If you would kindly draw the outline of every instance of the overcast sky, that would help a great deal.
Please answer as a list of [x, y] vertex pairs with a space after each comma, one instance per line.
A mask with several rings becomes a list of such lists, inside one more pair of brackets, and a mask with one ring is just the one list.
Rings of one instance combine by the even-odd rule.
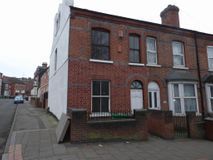
[[[26, 77], [33, 77], [33, 74], [37, 66], [42, 64], [42, 62], [47, 62], [49, 65], [49, 57], [52, 43], [53, 33], [53, 23], [54, 16], [58, 9], [58, 5], [63, 0], [0, 0], [0, 72], [7, 76]], [[136, 19], [158, 23], [161, 23], [160, 16], [160, 12], [170, 4], [177, 5], [180, 9], [180, 22], [181, 28], [184, 28], [213, 34], [213, 22], [212, 18], [213, 12], [212, 8], [213, 4], [213, 0], [128, 0], [74, 0], [74, 6], [78, 7], [102, 12]]]

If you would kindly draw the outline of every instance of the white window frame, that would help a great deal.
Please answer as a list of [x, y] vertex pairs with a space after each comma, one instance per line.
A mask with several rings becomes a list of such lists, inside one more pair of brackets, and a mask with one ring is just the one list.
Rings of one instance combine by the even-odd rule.
[[[178, 116], [184, 116], [186, 115], [184, 103], [184, 99], [189, 98], [196, 98], [196, 104], [197, 110], [196, 115], [200, 115], [199, 109], [198, 98], [197, 87], [197, 83], [193, 82], [187, 82], [183, 81], [185, 82], [169, 82], [168, 86], [168, 90], [169, 106], [170, 109], [173, 113], [173, 115]], [[184, 97], [184, 84], [192, 84], [194, 85], [195, 93], [195, 97]], [[175, 113], [174, 103], [173, 99], [175, 98], [180, 98], [181, 109], [181, 113]], [[179, 97], [175, 97], [174, 94], [174, 84], [178, 84], [179, 88]]]
[[206, 85], [205, 83], [206, 95], [207, 101], [208, 111], [209, 113], [213, 113], [213, 109], [211, 107], [211, 99], [213, 99], [213, 97], [211, 97], [210, 87], [213, 87], [213, 84], [207, 83]]
[[[148, 87], [148, 103], [149, 109], [158, 110], [160, 110], [161, 106], [160, 105], [160, 89], [159, 85], [155, 82], [149, 82]], [[150, 104], [150, 100], [149, 93], [151, 93], [152, 97], [152, 103], [153, 105], [155, 100], [154, 99], [154, 93], [156, 93], [157, 97], [157, 107], [151, 106], [150, 106], [149, 102]], [[153, 84], [157, 86], [157, 88], [153, 89], [151, 88], [150, 90], [149, 85]]]
[[213, 46], [207, 46], [207, 51], [208, 63], [208, 67], [210, 71], [213, 71], [213, 66], [211, 69], [210, 63], [210, 59], [213, 59], [213, 56], [211, 57], [208, 49], [211, 48], [213, 49]]
[[[184, 48], [184, 44], [182, 42], [176, 41], [172, 41], [172, 45], [173, 59], [173, 67], [176, 68], [186, 68], [185, 65], [185, 59]], [[179, 56], [183, 57], [183, 64], [181, 65], [175, 65], [174, 62], [174, 58], [175, 56]], [[174, 44], [181, 44], [181, 51], [183, 52], [179, 53], [176, 53], [174, 50]]]
[[[150, 65], [157, 65], [158, 63], [158, 58], [157, 51], [157, 47], [156, 38], [151, 37], [147, 37], [146, 40], [146, 48], [147, 52], [146, 50], [147, 54], [147, 64]], [[147, 40], [149, 39], [153, 39], [155, 42], [154, 46], [155, 44], [155, 50], [149, 50], [148, 47], [148, 41]], [[156, 54], [155, 60], [156, 58], [156, 63], [150, 63], [148, 59], [148, 55], [149, 53]]]
[[[93, 117], [110, 116], [111, 108], [110, 103], [111, 105], [110, 86], [110, 81], [108, 80], [92, 80], [91, 83], [91, 113], [93, 114], [89, 115]], [[93, 81], [107, 81], [109, 86], [109, 95], [93, 95]], [[95, 97], [102, 98], [106, 98], [110, 99], [108, 101], [108, 112], [93, 112], [93, 98], [96, 98]], [[101, 92], [101, 88], [100, 86], [100, 90]]]

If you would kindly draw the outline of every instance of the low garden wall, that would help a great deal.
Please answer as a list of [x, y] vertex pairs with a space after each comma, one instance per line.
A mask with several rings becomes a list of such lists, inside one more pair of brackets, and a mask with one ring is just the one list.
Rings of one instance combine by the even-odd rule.
[[93, 120], [89, 115], [85, 109], [69, 109], [67, 114], [71, 117], [70, 124], [70, 141], [73, 142], [80, 142], [101, 141], [122, 140], [147, 140], [148, 138], [147, 117], [147, 111], [143, 111], [141, 110], [135, 111], [133, 118], [118, 118], [118, 117], [114, 119], [113, 118], [105, 119], [97, 119]]

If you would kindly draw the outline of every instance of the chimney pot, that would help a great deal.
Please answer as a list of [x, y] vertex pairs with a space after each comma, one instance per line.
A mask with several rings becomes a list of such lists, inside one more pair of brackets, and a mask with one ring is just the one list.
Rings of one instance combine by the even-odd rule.
[[163, 10], [160, 15], [161, 17], [162, 24], [165, 25], [177, 27], [180, 27], [179, 20], [179, 8], [177, 6], [173, 5], [168, 5], [168, 7]]
[[42, 65], [43, 68], [47, 68], [47, 63], [45, 62], [43, 62]]

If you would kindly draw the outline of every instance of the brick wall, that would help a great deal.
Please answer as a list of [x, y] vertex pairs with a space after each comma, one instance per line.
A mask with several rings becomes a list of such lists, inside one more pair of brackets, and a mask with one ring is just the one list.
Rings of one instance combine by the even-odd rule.
[[212, 140], [213, 142], [213, 118], [207, 118], [209, 119], [205, 119], [205, 131], [206, 135], [205, 135], [207, 139]]
[[40, 94], [40, 98], [39, 96], [41, 106], [45, 108], [49, 107], [48, 106], [47, 101], [48, 103], [48, 94], [47, 96], [48, 91], [48, 87], [49, 73], [49, 69], [47, 69], [43, 74], [41, 77], [40, 82], [40, 89], [39, 87]]
[[109, 120], [97, 121], [89, 121], [87, 115], [88, 115], [86, 110], [84, 109], [72, 109], [68, 111], [68, 115], [71, 117], [70, 126], [70, 141], [73, 142], [78, 142], [99, 141], [120, 140], [146, 140], [148, 139], [147, 118], [146, 111], [136, 111], [135, 114], [135, 119]]
[[[147, 108], [148, 104], [148, 82], [155, 81], [160, 86], [160, 94], [161, 110], [169, 110], [167, 87], [167, 83], [165, 79], [169, 73], [179, 69], [173, 69], [173, 61], [172, 48], [171, 44], [173, 40], [180, 41], [184, 44], [185, 59], [186, 67], [188, 67], [187, 71], [191, 73], [193, 76], [198, 78], [194, 37], [192, 32], [167, 28], [146, 23], [113, 17], [113, 18], [106, 15], [95, 14], [90, 12], [73, 9], [73, 16], [71, 20], [70, 43], [69, 62], [68, 107], [73, 108], [84, 106], [87, 110], [91, 110], [91, 80], [109, 80], [110, 82], [111, 108], [130, 108], [130, 85], [133, 80], [140, 80], [143, 84], [143, 92], [144, 108]], [[110, 57], [114, 64], [109, 64], [90, 62], [91, 54], [91, 28], [96, 27], [107, 29], [110, 33]], [[140, 35], [141, 57], [141, 63], [145, 64], [145, 66], [128, 66], [128, 54], [129, 50], [128, 46], [128, 35], [131, 33], [136, 33]], [[162, 67], [154, 67], [146, 66], [147, 62], [146, 57], [146, 37], [148, 36], [156, 37], [157, 41], [158, 63]], [[124, 34], [123, 38], [119, 38], [118, 34], [121, 30]], [[200, 97], [198, 85], [198, 100]]]
[[163, 138], [166, 139], [173, 139], [174, 137], [174, 128], [172, 112], [170, 111], [164, 111], [150, 110], [148, 113], [148, 127], [149, 133], [150, 133]]

